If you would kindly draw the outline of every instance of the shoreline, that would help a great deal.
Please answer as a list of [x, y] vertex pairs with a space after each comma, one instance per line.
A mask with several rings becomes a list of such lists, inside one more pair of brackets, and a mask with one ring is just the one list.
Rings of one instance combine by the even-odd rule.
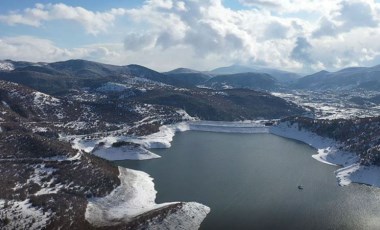
[[[326, 138], [306, 130], [300, 130], [296, 124], [291, 125], [287, 122], [283, 122], [272, 126], [264, 126], [268, 120], [254, 120], [252, 121], [227, 122], [221, 121], [187, 121], [168, 125], [164, 125], [160, 127], [158, 132], [149, 135], [138, 137], [130, 137], [122, 136], [120, 137], [110, 136], [96, 140], [82, 140], [78, 138], [72, 142], [74, 148], [86, 151], [103, 158], [111, 161], [122, 160], [148, 160], [162, 157], [148, 150], [150, 149], [163, 148], [170, 148], [176, 132], [195, 131], [231, 133], [243, 133], [252, 134], [267, 133], [295, 140], [300, 141], [316, 149], [318, 153], [311, 156], [319, 162], [331, 165], [342, 166], [334, 172], [340, 186], [345, 186], [353, 183], [364, 184], [380, 188], [380, 177], [375, 176], [380, 174], [380, 166], [368, 166], [358, 165], [359, 157], [354, 153], [340, 150], [341, 144], [332, 139]], [[126, 141], [141, 145], [137, 148], [124, 150], [121, 148], [113, 148], [111, 144], [118, 141]], [[99, 141], [105, 143], [102, 147], [101, 151], [97, 150]]]
[[[380, 188], [380, 167], [376, 166], [363, 166], [358, 164], [359, 158], [356, 154], [339, 150], [340, 144], [334, 140], [322, 137], [316, 134], [306, 130], [299, 129], [297, 124], [290, 125], [287, 121], [273, 126], [265, 126], [265, 120], [259, 120], [257, 121], [231, 122], [197, 121], [190, 121], [161, 126], [159, 132], [140, 137], [118, 137], [110, 136], [97, 140], [85, 140], [84, 143], [80, 143], [80, 139], [73, 142], [73, 147], [82, 150], [90, 150], [90, 153], [102, 157], [102, 154], [96, 154], [99, 142], [103, 142], [102, 149], [103, 154], [115, 153], [115, 149], [121, 149], [112, 147], [112, 143], [119, 141], [126, 141], [141, 145], [134, 151], [128, 148], [128, 151], [116, 151], [117, 157], [113, 156], [103, 157], [108, 160], [143, 160], [159, 158], [161, 157], [149, 151], [149, 149], [158, 148], [170, 148], [174, 137], [177, 132], [193, 131], [258, 134], [271, 134], [290, 139], [300, 141], [316, 149], [318, 153], [311, 156], [319, 162], [331, 165], [342, 166], [334, 172], [339, 186], [346, 186], [352, 183], [362, 184], [375, 187]], [[99, 226], [105, 226], [111, 223], [107, 218], [114, 216], [112, 213], [115, 208], [119, 210], [119, 221], [121, 216], [126, 221], [130, 220], [136, 215], [132, 215], [126, 211], [120, 211], [120, 206], [117, 202], [122, 201], [123, 208], [127, 210], [137, 205], [145, 207], [136, 211], [140, 214], [155, 210], [175, 203], [156, 204], [154, 201], [157, 192], [154, 188], [153, 178], [144, 172], [119, 167], [120, 176], [119, 177], [123, 183], [106, 197], [90, 199], [86, 212], [86, 218], [89, 222]], [[194, 202], [185, 202], [185, 210], [180, 211], [181, 215], [166, 216], [170, 219], [175, 217], [177, 222], [185, 226], [190, 226], [198, 228], [210, 211], [210, 207]], [[130, 179], [125, 172], [130, 172], [141, 180], [148, 182], [132, 185], [128, 182]], [[144, 195], [131, 203], [130, 202], [131, 197], [138, 196], [139, 191], [143, 191], [146, 186], [149, 192]], [[124, 194], [131, 189], [134, 190], [135, 194]], [[190, 212], [192, 217], [196, 216], [195, 220], [187, 218]], [[115, 196], [115, 193], [121, 190], [125, 192]]]
[[[122, 167], [118, 167], [119, 171], [119, 177], [121, 184], [105, 197], [96, 197], [88, 199], [88, 203], [85, 214], [85, 219], [95, 227], [108, 227], [128, 223], [132, 221], [140, 215], [153, 211], [168, 207], [177, 204], [181, 202], [170, 202], [159, 204], [155, 202], [157, 192], [154, 187], [153, 178], [148, 174], [141, 171], [129, 169]], [[164, 219], [169, 219], [174, 221], [165, 221], [165, 223], [154, 223], [156, 225], [164, 225], [171, 229], [178, 227], [185, 229], [193, 229], [198, 228], [210, 211], [210, 207], [194, 202], [183, 202], [181, 207], [172, 213], [165, 216]], [[148, 227], [153, 223], [147, 223]]]
[[316, 160], [326, 164], [339, 166], [342, 167], [334, 171], [335, 176], [339, 185], [342, 186], [346, 186], [355, 183], [380, 188], [380, 167], [374, 165], [368, 166], [360, 165], [359, 162], [360, 158], [354, 153], [340, 150], [341, 144], [334, 140], [329, 138], [322, 137], [316, 134], [306, 130], [299, 130], [297, 124], [290, 125], [287, 121], [276, 126], [273, 126], [270, 133], [283, 137], [303, 142], [316, 149], [318, 153], [311, 156]]
[[265, 120], [258, 120], [256, 121], [233, 122], [197, 121], [183, 122], [171, 125], [161, 127], [159, 132], [140, 138], [135, 142], [141, 144], [145, 149], [160, 148], [170, 148], [174, 136], [176, 132], [193, 131], [221, 132], [228, 133], [248, 133], [252, 134], [267, 133], [295, 140], [300, 141], [316, 149], [318, 153], [311, 156], [316, 160], [322, 163], [342, 167], [334, 172], [337, 181], [340, 186], [346, 186], [352, 183], [363, 184], [380, 188], [380, 177], [375, 176], [380, 174], [380, 167], [374, 165], [370, 166], [359, 165], [359, 157], [354, 153], [340, 150], [341, 144], [334, 140], [329, 138], [322, 137], [316, 134], [306, 130], [299, 130], [297, 124], [291, 125], [285, 122], [272, 126], [265, 126]]

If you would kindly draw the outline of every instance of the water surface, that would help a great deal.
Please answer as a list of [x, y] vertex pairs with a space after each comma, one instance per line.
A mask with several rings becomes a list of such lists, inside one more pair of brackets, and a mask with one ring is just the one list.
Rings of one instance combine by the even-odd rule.
[[[155, 187], [158, 192], [156, 203], [175, 201], [197, 201], [210, 207], [211, 211], [203, 223], [200, 229], [380, 229], [380, 189], [362, 185], [352, 185], [345, 187], [338, 186], [334, 173], [337, 167], [320, 163], [311, 157], [317, 151], [303, 143], [269, 134], [235, 134], [190, 131], [176, 134], [171, 148], [152, 150], [163, 157], [159, 159], [144, 161], [117, 161], [118, 165], [147, 172], [154, 178]], [[305, 189], [299, 190], [297, 185], [302, 185]]]

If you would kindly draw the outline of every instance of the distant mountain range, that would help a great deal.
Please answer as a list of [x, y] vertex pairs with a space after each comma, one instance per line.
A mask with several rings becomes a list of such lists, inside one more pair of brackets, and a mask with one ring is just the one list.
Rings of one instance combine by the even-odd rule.
[[214, 76], [208, 73], [190, 69], [184, 68], [179, 68], [177, 69], [163, 73], [169, 77], [172, 84], [183, 87], [195, 87], [202, 84], [213, 77]]
[[294, 88], [307, 89], [330, 90], [348, 90], [355, 89], [376, 90], [380, 90], [380, 65], [372, 67], [356, 67], [346, 68], [336, 72], [321, 71], [317, 73], [310, 75], [304, 77], [298, 80], [293, 86]]
[[273, 76], [277, 81], [282, 82], [289, 82], [294, 81], [300, 78], [301, 78], [301, 76], [295, 73], [280, 70], [271, 68], [255, 66], [256, 67], [250, 67], [238, 65], [231, 65], [233, 66], [223, 67], [217, 68], [209, 72], [215, 75], [226, 75], [231, 74], [246, 73], [250, 72], [251, 73], [264, 73]]
[[204, 86], [215, 89], [241, 88], [244, 88], [258, 90], [269, 90], [267, 91], [273, 90], [279, 87], [277, 80], [269, 74], [261, 73], [255, 73], [249, 72], [247, 73], [240, 73], [225, 75], [219, 75], [212, 78], [203, 83]]
[[[0, 62], [6, 67], [0, 73], [0, 80], [17, 83], [52, 96], [60, 98], [70, 97], [70, 101], [80, 99], [93, 106], [97, 103], [103, 102], [96, 114], [110, 114], [103, 117], [121, 120], [138, 116], [131, 114], [131, 108], [148, 104], [153, 105], [165, 106], [178, 109], [185, 109], [190, 115], [212, 120], [252, 119], [256, 117], [265, 117], [274, 118], [292, 114], [303, 113], [302, 109], [293, 104], [264, 92], [257, 92], [249, 89], [256, 89], [262, 91], [273, 89], [277, 83], [275, 79], [269, 75], [252, 73], [216, 76], [187, 69], [179, 69], [166, 73], [161, 73], [142, 66], [136, 65], [117, 66], [82, 60], [68, 60], [68, 61], [49, 63], [32, 63], [8, 61]], [[117, 112], [118, 108], [125, 101], [129, 102], [121, 112]], [[214, 90], [198, 88], [199, 84], [205, 84]], [[26, 111], [22, 110], [26, 117], [33, 117]], [[75, 110], [70, 107], [74, 105], [70, 104], [64, 105], [69, 107], [69, 111]], [[114, 106], [110, 104], [111, 98], [116, 101]], [[0, 101], [2, 96], [0, 91]]]
[[91, 87], [100, 86], [107, 82], [123, 83], [127, 79], [137, 78], [137, 80], [153, 81], [153, 82], [185, 88], [195, 88], [199, 86], [216, 89], [243, 88], [258, 90], [269, 91], [292, 89], [323, 90], [349, 90], [353, 89], [376, 90], [380, 90], [380, 65], [372, 67], [358, 67], [348, 68], [335, 72], [321, 71], [317, 73], [303, 77], [295, 73], [263, 67], [251, 67], [236, 65], [218, 68], [210, 71], [201, 71], [185, 68], [180, 68], [167, 72], [161, 73], [139, 65], [130, 65], [120, 66], [105, 64], [83, 60], [72, 60], [50, 63], [36, 63], [8, 60], [0, 61], [0, 80], [5, 80], [23, 84], [41, 91], [48, 93], [55, 93], [64, 92], [70, 89], [74, 86], [81, 87]]
[[[47, 93], [57, 93], [66, 91], [74, 86], [81, 87], [90, 87], [99, 86], [110, 81], [118, 83], [124, 82], [126, 78], [131, 78], [135, 77], [164, 84], [186, 88], [194, 88], [200, 85], [216, 89], [237, 88], [245, 88], [259, 90], [273, 90], [280, 86], [280, 82], [291, 81], [296, 75], [291, 73], [280, 71], [271, 70], [272, 73], [279, 73], [284, 74], [284, 79], [279, 82], [280, 75], [274, 74], [275, 76], [253, 69], [249, 69], [241, 66], [232, 66], [205, 72], [190, 69], [182, 68], [163, 73], [158, 72], [143, 66], [135, 65], [118, 66], [83, 60], [72, 60], [50, 63], [39, 63], [21, 62], [6, 60], [0, 63], [0, 80], [5, 80], [26, 85], [28, 86]], [[289, 77], [285, 80], [285, 74]]]

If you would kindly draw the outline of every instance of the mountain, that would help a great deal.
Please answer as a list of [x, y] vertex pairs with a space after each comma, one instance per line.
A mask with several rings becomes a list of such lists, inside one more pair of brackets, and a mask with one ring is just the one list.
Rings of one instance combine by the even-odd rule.
[[354, 67], [346, 68], [336, 72], [321, 71], [317, 73], [310, 75], [304, 77], [296, 81], [293, 86], [295, 88], [302, 89], [325, 90], [350, 90], [355, 89], [374, 90], [378, 90], [380, 87], [380, 65], [372, 67]]
[[[110, 146], [138, 154], [143, 148], [140, 144], [123, 141], [158, 132], [161, 125], [178, 123], [190, 119], [189, 115], [205, 120], [240, 120], [266, 118], [278, 118], [304, 113], [303, 109], [293, 103], [271, 95], [267, 93], [244, 89], [220, 90], [178, 88], [148, 80], [144, 77], [154, 78], [162, 76], [140, 66], [127, 67], [135, 76], [128, 78], [125, 84], [112, 82], [113, 77], [106, 78], [108, 82], [99, 87], [93, 85], [81, 88], [71, 82], [76, 77], [69, 74], [68, 69], [72, 72], [81, 71], [82, 67], [66, 66], [62, 68], [49, 69], [43, 73], [23, 70], [16, 73], [35, 74], [39, 77], [32, 80], [47, 78], [53, 84], [52, 78], [56, 78], [68, 88], [55, 96], [43, 93], [21, 84], [0, 80], [0, 152], [2, 179], [0, 183], [2, 190], [0, 197], [1, 202], [0, 229], [24, 229], [26, 225], [36, 229], [58, 229], [70, 223], [73, 229], [99, 229], [87, 220], [87, 212], [93, 201], [117, 193], [113, 202], [106, 201], [106, 207], [120, 206], [128, 197], [138, 197], [131, 194], [129, 187], [120, 189], [126, 179], [120, 176], [121, 172], [115, 164], [97, 157], [94, 153], [95, 148], [108, 148], [104, 141], [109, 142]], [[179, 212], [183, 217], [182, 205], [187, 204], [181, 202], [149, 211], [127, 221], [123, 219], [112, 219], [112, 227], [102, 226], [102, 229], [150, 229], [149, 224], [153, 221], [169, 222], [172, 213]], [[194, 211], [188, 218], [194, 222]], [[126, 195], [120, 195], [119, 191], [127, 191]], [[98, 69], [94, 72], [99, 73], [106, 70]], [[54, 70], [64, 75], [54, 75]], [[133, 80], [135, 78], [145, 79], [145, 81]], [[84, 78], [83, 85], [90, 78]], [[79, 147], [82, 151], [71, 147]], [[59, 86], [49, 86], [55, 89]]]
[[167, 75], [174, 74], [179, 74], [194, 73], [200, 73], [203, 71], [199, 71], [187, 68], [179, 68], [166, 72], [162, 73]]
[[202, 84], [214, 76], [211, 75], [200, 71], [184, 68], [179, 68], [177, 69], [163, 73], [164, 74], [169, 77], [168, 78], [169, 84], [187, 88], [192, 88]]
[[125, 67], [124, 68], [124, 73], [141, 78], [143, 78], [154, 81], [164, 83], [169, 83], [168, 77], [165, 75], [151, 69], [147, 68], [143, 66], [133, 64]]
[[250, 73], [243, 73], [224, 75], [219, 75], [214, 77], [203, 83], [204, 86], [216, 89], [240, 88], [252, 89], [257, 90], [272, 90], [277, 88], [278, 84], [277, 80], [273, 77], [267, 74], [263, 73], [254, 73], [248, 72]]
[[[30, 63], [9, 71], [0, 71], [0, 79], [26, 86], [43, 93], [43, 95], [58, 97], [62, 103], [58, 106], [61, 110], [53, 109], [44, 110], [46, 115], [53, 116], [53, 120], [61, 121], [57, 114], [75, 120], [81, 119], [77, 114], [85, 114], [84, 110], [91, 108], [92, 113], [96, 114], [95, 119], [101, 118], [110, 123], [116, 120], [123, 122], [140, 120], [144, 116], [133, 110], [137, 103], [138, 107], [145, 107], [145, 104], [153, 104], [157, 106], [159, 111], [164, 106], [163, 111], [173, 113], [172, 109], [184, 109], [191, 108], [190, 115], [197, 116], [202, 119], [223, 120], [252, 119], [258, 116], [271, 118], [301, 113], [303, 111], [295, 105], [265, 93], [258, 93], [254, 91], [246, 91], [241, 88], [255, 89], [263, 91], [273, 89], [277, 87], [276, 79], [267, 74], [250, 73], [227, 75], [212, 77], [208, 74], [182, 68], [164, 74], [139, 65], [116, 66], [83, 60], [69, 60], [60, 62], [46, 63]], [[35, 120], [42, 116], [33, 115], [38, 113], [31, 108], [21, 111], [22, 117]], [[216, 90], [199, 89], [194, 86], [202, 83]], [[233, 100], [245, 94], [247, 104], [241, 105], [239, 100]], [[229, 92], [219, 91], [226, 88], [240, 88]], [[266, 103], [261, 103], [261, 98], [274, 98]], [[27, 96], [23, 98], [31, 98], [27, 105], [34, 103], [33, 96]], [[238, 109], [249, 111], [243, 114], [239, 114]], [[20, 104], [23, 100], [17, 100], [15, 104]], [[118, 108], [125, 103], [125, 108]], [[256, 108], [254, 111], [248, 108]], [[234, 97], [230, 95], [233, 91]], [[220, 102], [215, 104], [215, 100]], [[168, 105], [171, 109], [166, 108]]]
[[245, 73], [249, 72], [256, 73], [265, 73], [270, 75], [274, 77], [280, 82], [291, 82], [301, 77], [298, 74], [290, 72], [274, 69], [265, 67], [261, 67], [257, 66], [252, 67], [237, 65], [231, 65], [233, 66], [223, 67], [217, 68], [209, 72], [212, 74], [217, 75], [225, 75], [230, 74]]
[[0, 71], [11, 71], [15, 69], [16, 68], [20, 68], [28, 66], [37, 65], [42, 65], [45, 63], [35, 63], [23, 61], [4, 60], [3, 60], [0, 60]]
[[12, 67], [0, 72], [0, 80], [5, 80], [25, 85], [43, 92], [51, 94], [62, 93], [74, 88], [89, 87], [100, 87], [101, 85], [111, 81], [118, 83], [122, 83], [128, 80], [137, 78], [137, 80], [144, 81], [153, 81], [157, 83], [161, 83], [168, 84], [172, 81], [165, 75], [145, 67], [137, 65], [119, 66], [105, 64], [83, 60], [69, 60], [67, 61], [40, 64], [40, 63], [17, 62], [9, 61], [2, 62], [13, 66]]
[[72, 60], [64, 61], [60, 62], [50, 63], [44, 66], [45, 68], [49, 68], [62, 73], [66, 75], [80, 78], [97, 77], [103, 77], [112, 75], [116, 73], [122, 73], [124, 67], [105, 64], [89, 61], [77, 59], [78, 60]]

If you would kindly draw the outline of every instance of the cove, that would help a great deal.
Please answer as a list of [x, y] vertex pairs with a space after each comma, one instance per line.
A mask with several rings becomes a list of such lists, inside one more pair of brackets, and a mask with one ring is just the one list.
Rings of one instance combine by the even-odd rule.
[[[169, 149], [152, 149], [163, 158], [144, 161], [116, 161], [117, 165], [146, 172], [154, 178], [155, 188], [158, 192], [156, 202], [160, 203], [174, 201], [197, 201], [210, 207], [211, 211], [202, 224], [200, 229], [380, 229], [380, 190], [372, 187], [354, 184], [344, 187], [339, 187], [333, 172], [339, 167], [320, 163], [310, 156], [316, 154], [316, 150], [303, 143], [269, 134], [241, 134], [189, 131], [181, 133], [177, 133]], [[301, 183], [303, 190], [297, 188]]]

